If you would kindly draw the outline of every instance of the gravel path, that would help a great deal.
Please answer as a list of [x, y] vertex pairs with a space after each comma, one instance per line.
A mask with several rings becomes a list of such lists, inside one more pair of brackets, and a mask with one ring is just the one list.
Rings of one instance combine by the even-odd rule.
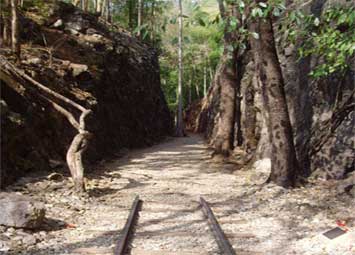
[[[112, 250], [128, 215], [131, 204], [137, 194], [144, 201], [132, 245], [132, 254], [152, 255], [177, 254], [181, 255], [200, 254], [221, 254], [198, 204], [201, 195], [209, 202], [223, 229], [238, 254], [262, 254], [271, 255], [300, 254], [319, 255], [323, 254], [348, 255], [355, 253], [355, 235], [353, 231], [355, 220], [353, 198], [345, 194], [339, 195], [326, 183], [290, 190], [286, 190], [271, 184], [261, 185], [267, 177], [267, 164], [262, 164], [256, 168], [247, 168], [235, 171], [235, 165], [213, 161], [210, 153], [200, 136], [192, 135], [186, 138], [170, 139], [158, 145], [146, 149], [131, 151], [121, 158], [100, 164], [94, 173], [89, 174], [88, 187], [90, 198], [85, 199], [79, 198], [72, 194], [67, 179], [55, 182], [40, 178], [24, 178], [8, 190], [30, 195], [46, 203], [48, 220], [44, 229], [33, 232], [0, 227], [0, 254], [112, 254]], [[345, 221], [350, 231], [341, 237], [331, 240], [326, 239], [322, 233], [336, 226], [336, 219]], [[24, 241], [24, 237], [35, 237], [30, 241]]]

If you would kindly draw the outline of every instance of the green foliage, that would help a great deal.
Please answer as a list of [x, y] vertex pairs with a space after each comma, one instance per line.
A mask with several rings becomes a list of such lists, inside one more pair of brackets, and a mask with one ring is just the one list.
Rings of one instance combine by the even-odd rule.
[[300, 48], [300, 56], [302, 57], [312, 55], [316, 55], [323, 58], [324, 62], [314, 68], [314, 70], [309, 74], [315, 78], [329, 75], [335, 72], [343, 72], [348, 68], [350, 60], [354, 55], [355, 47], [355, 8], [334, 8], [327, 10], [321, 18], [312, 17], [310, 27], [313, 23], [313, 28], [311, 34], [304, 34], [304, 38], [303, 47]]
[[321, 59], [320, 64], [316, 65], [310, 74], [312, 77], [317, 78], [327, 76], [336, 72], [342, 73], [349, 68], [350, 59], [354, 57], [355, 47], [355, 7], [346, 8], [344, 7], [335, 7], [327, 9], [321, 17], [316, 17], [312, 15], [305, 15], [299, 11], [292, 12], [289, 16], [290, 21], [293, 26], [289, 26], [290, 33], [288, 35], [290, 41], [294, 42], [299, 38], [301, 42], [301, 46], [299, 49], [299, 54], [300, 58], [306, 57], [312, 55], [317, 56]]
[[[193, 101], [203, 96], [203, 91], [204, 67], [207, 67], [207, 84], [209, 87], [211, 80], [210, 73], [210, 69], [214, 72], [221, 56], [223, 29], [218, 21], [220, 20], [218, 13], [217, 2], [214, 0], [203, 0], [199, 2], [185, 1], [183, 2], [184, 11], [184, 35], [183, 42], [184, 46], [183, 55], [183, 63], [184, 67], [183, 76], [183, 100], [185, 108], [189, 102], [189, 95], [191, 92], [191, 100]], [[171, 6], [164, 11], [169, 18], [165, 32], [162, 33], [162, 53], [160, 57], [160, 61], [162, 85], [169, 106], [172, 111], [176, 111], [176, 105], [177, 101], [176, 94], [176, 90], [178, 82], [177, 51], [178, 34], [177, 13], [176, 6]]]

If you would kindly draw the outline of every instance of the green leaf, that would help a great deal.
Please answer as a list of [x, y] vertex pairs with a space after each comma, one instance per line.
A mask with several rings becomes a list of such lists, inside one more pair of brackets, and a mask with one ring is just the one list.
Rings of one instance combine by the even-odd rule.
[[239, 7], [243, 9], [245, 7], [245, 3], [243, 1], [239, 1]]
[[278, 17], [280, 16], [280, 9], [276, 8], [274, 8], [273, 11], [273, 16]]
[[266, 6], [268, 5], [264, 2], [260, 2], [259, 5], [260, 6], [264, 8], [268, 7]]
[[260, 38], [258, 33], [254, 32], [251, 32], [251, 34], [253, 37], [254, 38], [258, 40]]
[[227, 49], [229, 52], [233, 52], [234, 51], [234, 47], [232, 45], [228, 45], [227, 48]]
[[320, 23], [320, 22], [319, 18], [315, 18], [313, 24], [318, 27]]
[[251, 13], [252, 17], [262, 17], [263, 12], [262, 11], [261, 9], [257, 7], [258, 8], [253, 8]]
[[286, 10], [286, 6], [282, 3], [280, 3], [276, 6], [281, 10]]
[[199, 18], [198, 21], [199, 25], [205, 27], [206, 25], [205, 21], [201, 18]]
[[150, 33], [146, 30], [145, 30], [142, 36], [143, 41], [148, 35]]
[[177, 18], [174, 18], [170, 19], [170, 24], [176, 24], [177, 20]]
[[231, 17], [230, 21], [230, 25], [232, 29], [236, 29], [238, 24], [238, 20], [234, 17]]

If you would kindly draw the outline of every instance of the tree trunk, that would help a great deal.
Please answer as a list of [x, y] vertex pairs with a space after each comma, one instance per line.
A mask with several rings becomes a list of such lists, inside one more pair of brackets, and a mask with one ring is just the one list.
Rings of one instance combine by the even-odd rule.
[[141, 37], [141, 33], [140, 29], [141, 31], [142, 21], [142, 16], [143, 10], [142, 12], [143, 6], [143, 0], [138, 0], [138, 10], [137, 25], [138, 29], [137, 36], [139, 38]]
[[110, 22], [111, 19], [110, 14], [110, 0], [104, 0], [105, 9], [104, 14], [105, 12], [105, 20], [108, 22]]
[[83, 6], [83, 10], [86, 12], [90, 11], [89, 10], [89, 0], [82, 0], [84, 1]]
[[96, 0], [96, 13], [98, 13], [101, 17], [102, 13], [102, 10], [103, 0]]
[[236, 77], [237, 75], [236, 68], [235, 53], [229, 53], [227, 48], [226, 48], [221, 60], [221, 64], [219, 69], [217, 73], [217, 81], [220, 86], [220, 100], [219, 111], [220, 115], [218, 121], [218, 126], [216, 136], [213, 140], [213, 146], [216, 154], [220, 154], [224, 156], [229, 156], [230, 151], [233, 149], [234, 120], [235, 114], [235, 106], [236, 92], [235, 88], [237, 81]]
[[[217, 77], [216, 81], [220, 87], [220, 97], [219, 114], [220, 114], [217, 125], [217, 131], [215, 136], [212, 140], [215, 154], [220, 154], [227, 157], [233, 148], [235, 112], [236, 89], [237, 81], [237, 71], [236, 67], [237, 59], [237, 49], [230, 50], [231, 45], [232, 46], [235, 39], [235, 31], [229, 31], [230, 16], [232, 16], [232, 10], [227, 14], [222, 0], [218, 0], [221, 15], [226, 23], [224, 34], [224, 50], [216, 76]], [[232, 6], [228, 7], [232, 9]]]
[[204, 67], [203, 76], [203, 89], [204, 97], [206, 97], [207, 91], [207, 68], [205, 63]]
[[85, 130], [85, 119], [91, 112], [89, 109], [81, 113], [80, 119], [80, 123], [79, 132], [74, 138], [67, 152], [66, 159], [74, 182], [75, 188], [78, 192], [85, 191], [84, 174], [84, 169], [82, 161], [82, 154], [86, 151], [89, 138], [90, 140], [91, 134]]
[[183, 117], [183, 105], [182, 98], [183, 68], [183, 45], [182, 41], [183, 31], [183, 23], [182, 4], [182, 0], [179, 0], [179, 15], [178, 19], [179, 23], [178, 46], [178, 109], [177, 113], [176, 130], [176, 136], [180, 137], [184, 136]]
[[192, 85], [194, 77], [194, 74], [192, 70], [189, 82], [188, 91], [188, 104], [191, 105], [192, 99]]
[[152, 15], [151, 22], [151, 40], [153, 48], [155, 47], [155, 42], [156, 34], [155, 36], [156, 31], [155, 18], [155, 1], [153, 1], [151, 9], [151, 17]]
[[[195, 88], [196, 96], [199, 100], [200, 97], [200, 94], [199, 85], [196, 81], [194, 84], [195, 84]], [[193, 64], [194, 65], [193, 68], [193, 75], [195, 75], [196, 69], [195, 70], [195, 65]]]
[[81, 7], [79, 5], [81, 4], [81, 0], [73, 0], [73, 5]]
[[[16, 91], [25, 91], [28, 87], [28, 91], [33, 93], [49, 103], [52, 107], [66, 118], [69, 122], [79, 133], [74, 138], [67, 152], [66, 158], [71, 174], [73, 178], [74, 186], [77, 192], [81, 192], [85, 191], [84, 178], [84, 169], [82, 161], [82, 155], [86, 150], [91, 133], [86, 130], [85, 123], [85, 119], [92, 111], [87, 109], [68, 98], [67, 98], [36, 81], [22, 71], [17, 68], [0, 55], [0, 63], [2, 67], [0, 71], [0, 79], [4, 80], [8, 84], [13, 86]], [[72, 113], [71, 113], [63, 107], [56, 103], [50, 98], [54, 98], [57, 101], [67, 104], [81, 112], [79, 121], [76, 120]], [[26, 85], [29, 81], [33, 86]], [[36, 90], [34, 91], [35, 86]]]
[[[251, 26], [251, 30], [259, 34], [259, 40], [251, 38], [251, 46], [254, 53], [254, 57], [256, 68], [257, 77], [261, 85], [264, 108], [268, 117], [267, 123], [271, 145], [271, 172], [269, 180], [284, 187], [294, 186], [296, 176], [299, 171], [293, 140], [292, 130], [285, 96], [283, 79], [280, 65], [276, 51], [271, 16], [265, 19], [258, 18]], [[256, 0], [257, 3], [266, 1]]]
[[133, 30], [133, 0], [128, 0], [128, 25], [131, 31]]
[[1, 32], [1, 42], [0, 46], [7, 46], [10, 44], [10, 40], [9, 36], [10, 32], [9, 30], [10, 26], [10, 19], [9, 15], [10, 5], [9, 0], [5, 0], [1, 11], [1, 19], [3, 23], [2, 23], [3, 25], [0, 32]]
[[19, 33], [18, 14], [18, 8], [17, 10], [18, 4], [18, 0], [11, 0], [11, 11], [12, 15], [11, 24], [11, 33], [12, 47], [12, 51], [16, 56], [19, 61], [20, 59], [21, 51]]

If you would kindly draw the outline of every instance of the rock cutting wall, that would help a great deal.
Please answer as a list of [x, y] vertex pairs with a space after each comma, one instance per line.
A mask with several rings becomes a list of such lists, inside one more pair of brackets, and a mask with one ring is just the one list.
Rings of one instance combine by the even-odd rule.
[[[86, 160], [94, 161], [125, 148], [151, 145], [172, 131], [172, 120], [160, 86], [159, 66], [157, 52], [118, 28], [111, 28], [100, 22], [96, 16], [85, 13], [71, 5], [60, 2], [56, 4], [45, 4], [46, 15], [42, 10], [34, 7], [27, 10], [25, 17], [21, 19], [22, 27], [22, 61], [19, 67], [36, 80], [87, 108], [91, 108], [93, 113], [88, 120], [88, 128], [94, 135], [87, 152]], [[19, 94], [5, 81], [1, 81], [1, 163], [1, 183], [9, 183], [15, 178], [31, 170], [48, 169], [50, 162], [64, 162], [66, 150], [76, 132], [61, 115], [35, 95], [29, 93]], [[2, 49], [0, 53], [12, 60], [6, 49]]]
[[[347, 174], [354, 170], [354, 160], [355, 128], [354, 110], [355, 58], [350, 71], [345, 76], [340, 78], [335, 75], [326, 79], [314, 80], [307, 75], [319, 59], [313, 56], [300, 60], [297, 53], [298, 45], [291, 45], [277, 37], [278, 54], [284, 76], [287, 101], [292, 124], [297, 155], [305, 176], [313, 175], [318, 178], [346, 178]], [[241, 101], [237, 103], [236, 110], [240, 117], [240, 121], [235, 123], [234, 135], [235, 134], [234, 144], [236, 152], [240, 153], [240, 147], [245, 153], [245, 161], [267, 159], [270, 155], [270, 146], [267, 129], [265, 123], [267, 116], [263, 116], [261, 91], [255, 78], [251, 53], [247, 52], [244, 57], [241, 74], [242, 78], [237, 93]], [[218, 122], [220, 94], [217, 88], [212, 86], [207, 97], [201, 103], [203, 107], [202, 113], [196, 118], [186, 117], [190, 120], [199, 124], [196, 131], [203, 132], [207, 139], [211, 138]], [[304, 4], [306, 2], [301, 0], [298, 3], [303, 4], [305, 11], [319, 16], [328, 8], [336, 4], [350, 4], [346, 1], [317, 0]], [[188, 112], [195, 112], [191, 108]], [[188, 125], [192, 126], [196, 123]]]

